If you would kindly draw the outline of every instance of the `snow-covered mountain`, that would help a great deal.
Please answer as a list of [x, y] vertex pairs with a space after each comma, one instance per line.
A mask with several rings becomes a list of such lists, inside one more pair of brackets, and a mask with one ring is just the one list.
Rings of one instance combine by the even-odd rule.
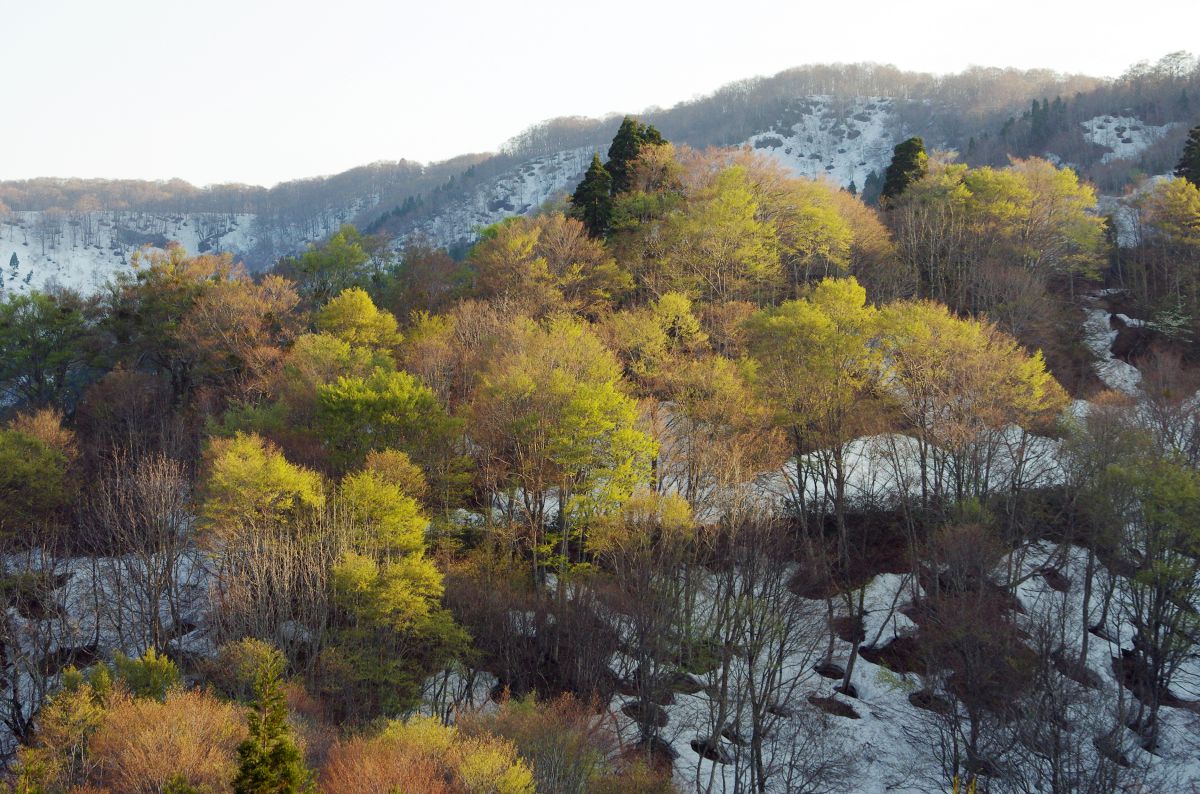
[[[801, 98], [783, 112], [785, 119], [737, 144], [757, 150], [801, 177], [830, 179], [844, 187], [854, 183], [860, 190], [871, 172], [881, 176], [889, 163], [894, 145], [904, 137], [904, 125], [889, 112], [893, 100], [886, 98], [863, 98], [845, 102], [826, 95]], [[580, 147], [529, 160], [480, 185], [429, 218], [418, 223], [405, 234], [419, 234], [439, 246], [455, 249], [472, 240], [479, 229], [512, 215], [532, 212], [549, 200], [572, 191], [597, 151], [603, 158], [606, 146]]]
[[[461, 254], [481, 229], [511, 215], [529, 213], [573, 190], [595, 151], [604, 156], [620, 118], [600, 119], [556, 119], [536, 125], [510, 141], [498, 155], [468, 155], [428, 166], [410, 162], [376, 163], [333, 176], [289, 182], [269, 189], [234, 184], [200, 189], [183, 183], [63, 180], [0, 183], [0, 290], [22, 292], [55, 284], [91, 292], [128, 264], [131, 252], [146, 244], [160, 246], [175, 239], [191, 252], [228, 251], [255, 271], [265, 269], [280, 257], [298, 253], [346, 223], [391, 236], [397, 246], [416, 235]], [[642, 115], [674, 142], [695, 147], [746, 146], [806, 178], [824, 178], [863, 191], [872, 173], [881, 179], [896, 142], [917, 134], [929, 149], [957, 149], [970, 164], [1003, 164], [1009, 155], [1039, 154], [1072, 166], [1115, 196], [1145, 174], [1163, 174], [1174, 164], [1184, 133], [1198, 119], [1176, 83], [1116, 83], [1037, 70], [972, 70], [949, 76], [914, 74], [870, 64], [805, 67], [725, 86], [711, 95]], [[1033, 121], [1049, 118], [1048, 97], [1074, 97], [1068, 102], [1054, 101], [1053, 129], [1035, 134]]]

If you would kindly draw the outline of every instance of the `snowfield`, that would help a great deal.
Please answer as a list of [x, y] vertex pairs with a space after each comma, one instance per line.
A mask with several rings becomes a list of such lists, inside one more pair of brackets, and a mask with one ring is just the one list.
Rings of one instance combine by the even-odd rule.
[[1110, 313], [1102, 308], [1094, 308], [1087, 311], [1084, 327], [1085, 333], [1084, 342], [1097, 357], [1096, 370], [1097, 374], [1107, 387], [1134, 396], [1141, 381], [1141, 374], [1136, 367], [1112, 356], [1111, 347], [1119, 332], [1111, 326]]
[[[299, 252], [308, 244], [324, 238], [372, 204], [366, 198], [349, 207], [328, 210], [302, 224], [280, 221], [267, 224], [251, 213], [174, 213], [115, 211], [71, 212], [21, 211], [0, 215], [0, 293], [18, 293], [62, 287], [88, 294], [97, 292], [118, 273], [129, 271], [131, 254], [146, 246], [161, 249], [173, 242], [178, 243], [190, 254], [230, 252], [236, 260], [273, 261], [279, 256]], [[12, 256], [16, 255], [17, 267], [12, 267]]]

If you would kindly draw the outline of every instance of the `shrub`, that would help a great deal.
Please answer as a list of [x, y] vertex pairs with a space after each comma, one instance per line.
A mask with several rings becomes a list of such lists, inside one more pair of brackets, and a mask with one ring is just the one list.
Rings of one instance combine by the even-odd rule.
[[161, 701], [165, 699], [169, 691], [178, 687], [181, 680], [180, 673], [176, 665], [167, 657], [158, 654], [153, 648], [148, 648], [140, 659], [132, 659], [118, 652], [115, 657], [114, 663], [117, 680], [121, 682], [131, 695], [138, 697], [153, 698]]
[[112, 698], [102, 724], [90, 742], [91, 782], [127, 794], [158, 794], [170, 785], [174, 791], [186, 791], [185, 786], [215, 794], [229, 791], [237, 767], [236, 748], [247, 734], [241, 708], [201, 692], [176, 690], [166, 692], [163, 702], [116, 693]]
[[321, 777], [324, 794], [389, 794], [396, 791], [418, 791], [430, 794], [534, 794], [533, 773], [521, 758], [512, 742], [485, 734], [466, 737], [455, 728], [444, 726], [433, 718], [417, 718], [405, 723], [392, 721], [376, 736], [354, 738], [337, 744], [330, 752]]

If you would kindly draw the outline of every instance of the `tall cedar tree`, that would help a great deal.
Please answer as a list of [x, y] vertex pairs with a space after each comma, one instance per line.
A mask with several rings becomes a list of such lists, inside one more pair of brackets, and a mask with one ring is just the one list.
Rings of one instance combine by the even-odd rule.
[[310, 778], [287, 721], [287, 710], [281, 685], [281, 659], [272, 658], [263, 662], [256, 673], [254, 710], [248, 716], [249, 736], [238, 748], [239, 769], [233, 784], [235, 794], [297, 794], [311, 790]]
[[612, 208], [612, 178], [608, 171], [600, 161], [598, 154], [594, 154], [592, 162], [583, 179], [572, 196], [572, 216], [582, 221], [591, 237], [596, 238], [604, 236], [608, 231], [611, 222]]
[[927, 170], [927, 156], [922, 138], [913, 137], [897, 145], [894, 149], [893, 158], [886, 171], [881, 196], [882, 200], [889, 201], [899, 197], [911, 184], [924, 176]]
[[1181, 158], [1175, 169], [1175, 175], [1189, 181], [1200, 189], [1200, 124], [1190, 130]]
[[630, 165], [636, 160], [643, 145], [659, 145], [665, 142], [660, 133], [651, 125], [642, 124], [632, 117], [626, 116], [614, 138], [608, 152], [609, 161], [605, 165], [612, 179], [611, 192], [614, 196], [628, 191], [631, 185]]

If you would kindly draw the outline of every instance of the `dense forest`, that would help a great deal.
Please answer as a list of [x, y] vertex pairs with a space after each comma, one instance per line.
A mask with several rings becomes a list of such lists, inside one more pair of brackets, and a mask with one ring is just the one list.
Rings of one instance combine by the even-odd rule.
[[[988, 163], [904, 140], [880, 181], [877, 207], [826, 181], [801, 180], [749, 149], [689, 148], [652, 117], [626, 120], [568, 199], [487, 228], [462, 260], [417, 239], [400, 248], [351, 226], [255, 275], [226, 255], [150, 248], [97, 294], [37, 290], [0, 299], [0, 589], [0, 701], [6, 786], [14, 792], [829, 792], [862, 791], [1100, 792], [1184, 790], [1196, 780], [1200, 555], [1200, 127], [1173, 152], [1179, 175], [1147, 183], [1118, 219], [1097, 212], [1097, 190], [1070, 168], [1028, 155]], [[785, 75], [812, 90], [899, 93], [904, 81], [883, 69]], [[971, 83], [1018, 77], [990, 72], [939, 82], [936, 90], [971, 98]]]

